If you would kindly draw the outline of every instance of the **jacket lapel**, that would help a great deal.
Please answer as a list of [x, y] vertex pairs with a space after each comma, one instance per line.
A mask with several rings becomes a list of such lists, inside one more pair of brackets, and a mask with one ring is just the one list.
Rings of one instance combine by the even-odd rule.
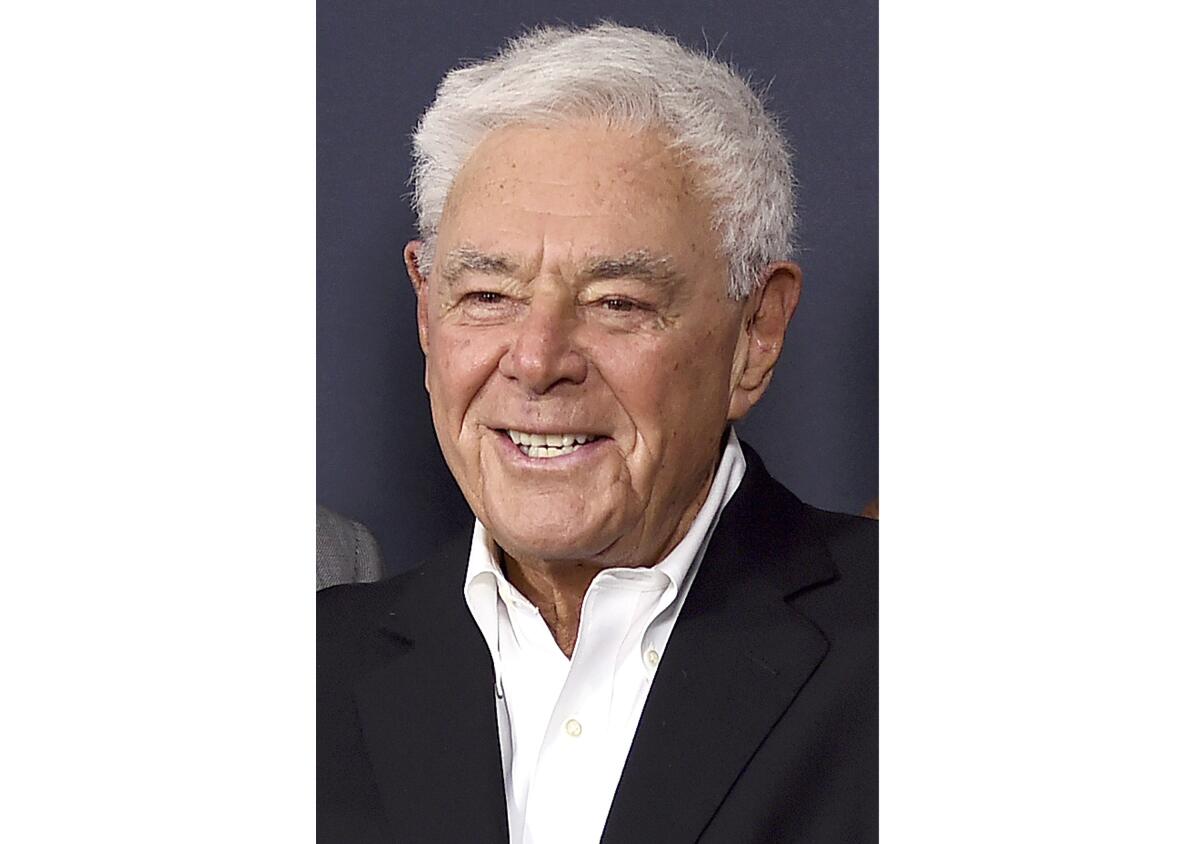
[[490, 655], [461, 596], [461, 580], [467, 555], [465, 548], [414, 574], [421, 580], [400, 598], [379, 632], [379, 646], [395, 649], [396, 658], [366, 677], [355, 690], [364, 739], [388, 821], [400, 841], [508, 842], [507, 818]]
[[646, 841], [667, 842], [696, 840], [753, 754], [822, 660], [829, 644], [819, 629], [784, 600], [789, 596], [837, 577], [825, 545], [805, 527], [804, 505], [768, 476], [756, 454], [744, 445], [748, 466], [741, 487], [722, 515], [662, 658], [612, 804], [602, 840], [608, 844]]

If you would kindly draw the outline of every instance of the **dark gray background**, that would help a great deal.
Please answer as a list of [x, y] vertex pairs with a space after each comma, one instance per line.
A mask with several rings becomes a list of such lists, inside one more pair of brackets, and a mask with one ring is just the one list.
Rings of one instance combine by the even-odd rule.
[[855, 513], [877, 494], [877, 276], [877, 10], [873, 0], [846, 2], [525, 2], [464, 8], [452, 3], [318, 0], [317, 13], [317, 500], [365, 523], [378, 536], [391, 573], [413, 566], [471, 518], [437, 447], [423, 385], [423, 361], [415, 334], [414, 299], [404, 270], [402, 247], [416, 232], [408, 197], [409, 135], [444, 73], [467, 60], [485, 57], [523, 28], [540, 23], [591, 23], [601, 18], [671, 33], [686, 44], [714, 51], [760, 83], [770, 83], [769, 104], [780, 115], [795, 153], [804, 293], [771, 389], [737, 431], [761, 453], [774, 475], [810, 504]]

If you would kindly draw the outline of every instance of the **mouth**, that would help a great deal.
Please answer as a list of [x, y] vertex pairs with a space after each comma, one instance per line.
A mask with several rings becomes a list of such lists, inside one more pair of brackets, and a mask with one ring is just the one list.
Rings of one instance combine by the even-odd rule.
[[511, 441], [525, 456], [535, 459], [551, 459], [568, 455], [601, 438], [597, 435], [565, 432], [561, 433], [537, 433], [525, 432], [512, 429], [501, 429], [500, 433], [507, 436]]

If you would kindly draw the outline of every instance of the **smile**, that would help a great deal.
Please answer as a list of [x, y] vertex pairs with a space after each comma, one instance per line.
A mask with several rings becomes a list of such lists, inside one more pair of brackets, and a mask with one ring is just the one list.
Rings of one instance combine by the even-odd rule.
[[569, 433], [555, 434], [535, 434], [508, 429], [504, 432], [526, 457], [545, 459], [563, 456], [573, 453], [584, 445], [597, 439], [595, 435]]

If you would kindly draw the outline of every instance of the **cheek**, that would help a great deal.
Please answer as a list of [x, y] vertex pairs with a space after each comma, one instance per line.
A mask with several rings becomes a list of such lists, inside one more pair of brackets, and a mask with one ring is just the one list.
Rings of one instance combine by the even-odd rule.
[[494, 370], [497, 357], [495, 344], [486, 342], [486, 338], [475, 336], [470, 333], [443, 328], [430, 331], [430, 344], [427, 367], [431, 399], [436, 411], [461, 420], [472, 399]]
[[676, 439], [681, 431], [718, 425], [723, 427], [726, 411], [731, 351], [726, 334], [715, 330], [658, 342], [643, 342], [607, 351], [602, 366], [606, 379], [617, 394], [644, 438], [659, 440]]

